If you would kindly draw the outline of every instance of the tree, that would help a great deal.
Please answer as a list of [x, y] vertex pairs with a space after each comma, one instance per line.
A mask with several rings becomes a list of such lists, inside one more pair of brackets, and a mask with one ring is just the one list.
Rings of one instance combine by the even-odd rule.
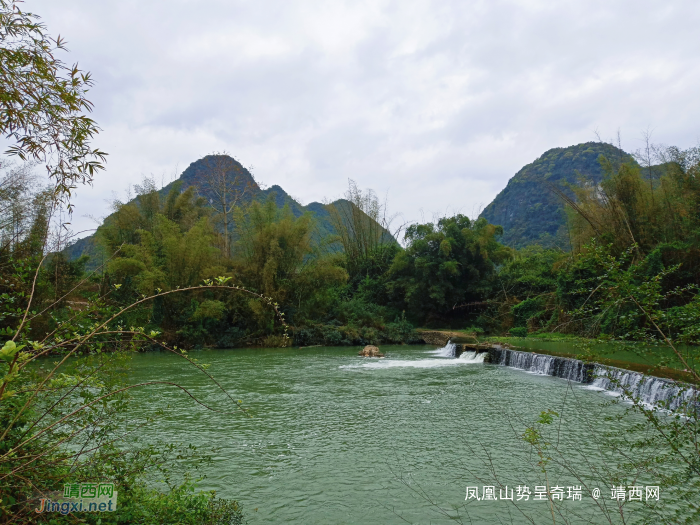
[[246, 197], [250, 197], [257, 188], [254, 180], [244, 176], [241, 165], [232, 158], [225, 151], [220, 153], [215, 152], [203, 158], [205, 169], [201, 172], [203, 177], [202, 193], [206, 196], [210, 206], [214, 209], [223, 226], [224, 254], [227, 258], [231, 256], [230, 243], [230, 231], [231, 215], [235, 208], [241, 205]]
[[337, 235], [344, 251], [346, 267], [353, 287], [357, 287], [360, 281], [369, 276], [374, 277], [385, 272], [389, 268], [399, 246], [395, 239], [404, 226], [399, 227], [392, 234], [391, 227], [394, 217], [388, 216], [386, 203], [381, 204], [373, 190], [362, 191], [353, 180], [348, 180], [349, 186], [343, 198], [326, 206], [330, 216], [330, 221]]
[[253, 202], [245, 215], [239, 210], [236, 217], [238, 240], [235, 262], [238, 273], [248, 286], [284, 305], [290, 314], [290, 321], [297, 323], [303, 318], [313, 314], [318, 315], [328, 311], [328, 290], [346, 283], [348, 273], [336, 264], [337, 257], [323, 255], [321, 246], [314, 242], [314, 221], [309, 213], [296, 218], [287, 205], [279, 210], [272, 196], [265, 203]]
[[[638, 247], [637, 256], [649, 255], [660, 243], [687, 243], [700, 244], [700, 222], [696, 211], [700, 205], [700, 148], [694, 148], [684, 151], [674, 148], [649, 147], [653, 151], [655, 159], [641, 157], [645, 167], [645, 174], [636, 162], [625, 162], [621, 164], [601, 156], [600, 160], [605, 175], [600, 184], [589, 184], [573, 189], [573, 197], [559, 188], [551, 187], [568, 205], [574, 232], [574, 251], [580, 251], [592, 237], [605, 244], [611, 243], [619, 255], [634, 243]], [[652, 167], [652, 160], [660, 163]]]
[[32, 210], [43, 210], [44, 206], [36, 206], [39, 193], [37, 193], [36, 174], [32, 172], [32, 167], [28, 162], [17, 166], [13, 163], [3, 163], [4, 172], [0, 177], [0, 251], [15, 251], [27, 236], [32, 224]]
[[442, 218], [437, 223], [415, 224], [408, 227], [405, 236], [408, 247], [397, 255], [390, 270], [390, 280], [387, 285], [396, 300], [405, 305], [411, 317], [417, 321], [434, 324], [454, 318], [457, 311], [456, 306], [472, 301], [482, 301], [491, 288], [495, 265], [509, 255], [509, 250], [496, 241], [502, 233], [502, 227], [489, 224], [484, 218], [472, 221], [466, 216], [459, 214], [453, 217]]
[[92, 84], [91, 74], [81, 71], [76, 64], [69, 67], [55, 56], [56, 52], [65, 50], [65, 41], [59, 37], [54, 39], [46, 34], [46, 28], [37, 15], [21, 11], [17, 0], [0, 0], [0, 132], [13, 143], [5, 153], [17, 156], [23, 160], [32, 160], [45, 165], [47, 173], [55, 182], [54, 198], [64, 200], [70, 210], [70, 203], [67, 198], [78, 183], [91, 183], [95, 172], [102, 169], [107, 153], [91, 147], [90, 140], [100, 131], [95, 122], [85, 115], [94, 107], [85, 95]]
[[[61, 488], [68, 481], [97, 479], [114, 481], [120, 486], [120, 508], [107, 519], [113, 523], [242, 523], [242, 517], [236, 502], [214, 501], [212, 493], [195, 493], [193, 481], [187, 476], [183, 483], [169, 484], [170, 491], [164, 494], [148, 487], [142, 471], [176, 463], [190, 454], [171, 445], [142, 447], [126, 438], [128, 392], [137, 385], [126, 385], [127, 354], [147, 341], [168, 348], [155, 338], [157, 331], [147, 336], [142, 328], [123, 330], [122, 313], [161, 296], [145, 297], [118, 310], [105, 303], [106, 296], [91, 297], [82, 308], [70, 313], [60, 306], [81, 270], [80, 263], [67, 263], [60, 253], [48, 259], [49, 269], [69, 266], [69, 274], [48, 283], [56, 288], [55, 300], [42, 310], [39, 293], [46, 271], [43, 266], [50, 212], [63, 203], [70, 209], [71, 188], [90, 182], [107, 154], [89, 147], [89, 141], [97, 131], [95, 123], [83, 114], [93, 106], [83, 97], [91, 83], [89, 74], [65, 66], [51, 54], [64, 46], [62, 41], [46, 36], [37, 16], [21, 12], [16, 1], [0, 0], [0, 129], [13, 144], [7, 153], [43, 163], [54, 183], [46, 199], [27, 189], [22, 180], [0, 181], [0, 199], [13, 202], [19, 197], [30, 203], [33, 213], [18, 214], [0, 205], [0, 240], [9, 247], [0, 251], [0, 367], [0, 523], [46, 522], [34, 511], [36, 497]], [[211, 288], [236, 292], [240, 289], [224, 285], [226, 277], [205, 283]], [[72, 523], [75, 517], [58, 515], [48, 518], [51, 523]], [[49, 371], [40, 365], [49, 355], [56, 359]], [[199, 286], [168, 292], [182, 294], [201, 290]], [[53, 322], [50, 330], [36, 330], [37, 324]], [[190, 361], [213, 380], [203, 367]], [[9, 228], [9, 244], [4, 236]], [[86, 285], [85, 278], [75, 286]]]

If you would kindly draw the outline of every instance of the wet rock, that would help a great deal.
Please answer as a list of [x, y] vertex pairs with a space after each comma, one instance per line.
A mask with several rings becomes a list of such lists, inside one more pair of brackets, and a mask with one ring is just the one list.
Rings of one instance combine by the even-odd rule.
[[358, 355], [366, 357], [384, 357], [384, 355], [379, 351], [378, 347], [370, 345], [369, 345], [364, 348], [364, 349], [360, 351]]

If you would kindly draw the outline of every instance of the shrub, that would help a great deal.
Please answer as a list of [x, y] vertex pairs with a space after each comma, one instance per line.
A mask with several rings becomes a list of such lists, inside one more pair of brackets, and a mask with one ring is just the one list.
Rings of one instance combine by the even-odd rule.
[[525, 327], [512, 327], [509, 332], [511, 336], [516, 337], [527, 337], [528, 333], [528, 329]]
[[341, 332], [337, 329], [332, 327], [326, 327], [323, 333], [323, 339], [325, 344], [329, 346], [340, 346], [343, 342], [343, 336]]
[[226, 331], [216, 342], [216, 346], [220, 348], [233, 348], [241, 344], [246, 335], [244, 330], [238, 327], [229, 327]]
[[512, 307], [512, 311], [514, 316], [515, 325], [521, 327], [526, 326], [528, 320], [540, 314], [544, 307], [544, 301], [539, 297], [532, 297], [524, 300]]
[[265, 348], [280, 348], [284, 347], [289, 346], [289, 340], [284, 337], [285, 336], [279, 335], [271, 335], [264, 338], [261, 345]]

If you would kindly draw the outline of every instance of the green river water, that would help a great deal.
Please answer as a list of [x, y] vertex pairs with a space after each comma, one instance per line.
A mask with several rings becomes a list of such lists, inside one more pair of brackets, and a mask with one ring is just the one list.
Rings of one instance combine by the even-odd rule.
[[[358, 358], [356, 348], [208, 350], [190, 354], [211, 367], [210, 372], [234, 398], [242, 400], [252, 418], [231, 410], [218, 389], [201, 373], [170, 353], [145, 353], [133, 357], [133, 382], [155, 379], [178, 382], [207, 404], [230, 413], [209, 412], [175, 389], [161, 385], [136, 392], [135, 417], [150, 414], [157, 408], [168, 408], [142, 435], [143, 440], [193, 443], [203, 450], [217, 448], [201, 489], [216, 489], [218, 496], [237, 499], [243, 506], [250, 523], [346, 524], [455, 523], [450, 517], [460, 516], [463, 523], [527, 523], [510, 501], [465, 501], [466, 486], [493, 485], [489, 460], [505, 486], [528, 485], [531, 491], [544, 480], [533, 465], [529, 447], [518, 437], [542, 410], [555, 409], [563, 416], [554, 429], [567, 461], [589, 474], [588, 461], [597, 468], [614, 465], [616, 458], [602, 458], [597, 437], [608, 427], [602, 416], [620, 414], [624, 407], [606, 404], [613, 398], [554, 377], [535, 375], [510, 368], [435, 355], [433, 346], [386, 346], [384, 359]], [[595, 512], [593, 500], [584, 494], [583, 501], [564, 501], [562, 513], [582, 515], [582, 523]], [[538, 523], [552, 522], [547, 501], [531, 501], [520, 505]], [[564, 469], [551, 464], [549, 482], [563, 487], [579, 485]], [[588, 481], [609, 498], [611, 485], [601, 474]]]

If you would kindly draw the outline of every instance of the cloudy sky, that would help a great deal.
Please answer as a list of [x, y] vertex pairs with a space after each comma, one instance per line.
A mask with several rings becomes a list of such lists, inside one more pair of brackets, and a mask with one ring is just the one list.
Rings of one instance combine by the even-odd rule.
[[228, 151], [267, 185], [278, 184], [304, 204], [341, 196], [349, 177], [389, 198], [390, 207], [410, 221], [458, 211], [473, 216], [499, 192], [516, 171], [549, 149], [614, 136], [620, 130], [624, 149], [632, 151], [642, 146], [642, 134], [649, 128], [653, 141], [690, 148], [700, 140], [700, 3], [696, 0], [475, 1], [467, 0], [332, 1], [275, 0], [25, 0], [24, 8], [42, 16], [51, 33], [66, 37], [70, 53], [62, 58], [92, 72], [97, 83], [88, 97], [95, 103], [94, 117], [103, 130], [94, 144], [110, 154], [107, 171], [77, 194], [73, 228], [91, 227], [86, 215], [103, 216], [108, 213], [106, 200], [149, 175], [168, 183], [195, 160], [212, 151]]

